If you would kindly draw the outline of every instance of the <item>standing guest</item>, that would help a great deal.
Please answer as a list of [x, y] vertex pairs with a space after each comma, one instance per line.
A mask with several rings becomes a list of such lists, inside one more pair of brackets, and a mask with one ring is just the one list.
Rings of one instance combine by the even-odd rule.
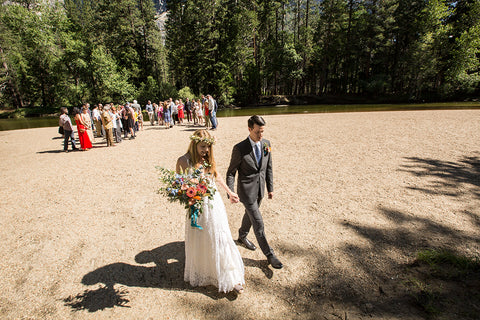
[[194, 100], [192, 100], [191, 107], [192, 116], [194, 124], [195, 126], [198, 122], [198, 105], [196, 101]]
[[137, 116], [139, 129], [143, 131], [144, 130], [143, 125], [143, 113], [140, 109], [137, 113]]
[[120, 143], [122, 141], [121, 134], [122, 123], [120, 118], [121, 118], [114, 105], [111, 108], [111, 112], [113, 127], [113, 133], [115, 140], [116, 143]]
[[130, 139], [135, 139], [135, 133], [134, 129], [135, 125], [135, 112], [133, 108], [129, 106], [126, 106], [127, 124], [128, 130], [130, 133], [131, 134]]
[[127, 120], [128, 122], [127, 110], [123, 105], [119, 105], [119, 109], [120, 108], [118, 112], [122, 122], [122, 126], [124, 133], [124, 139], [126, 139], [128, 135], [128, 125]]
[[89, 138], [91, 143], [93, 143], [94, 139], [94, 135], [92, 129], [92, 124], [93, 122], [91, 117], [89, 113], [88, 112], [88, 107], [89, 106], [85, 105], [82, 107], [82, 111], [81, 115], [82, 119], [85, 124], [87, 132]]
[[187, 118], [188, 123], [190, 123], [192, 120], [192, 111], [193, 107], [192, 102], [190, 102], [189, 98], [186, 98], [185, 106], [184, 107]]
[[102, 114], [102, 122], [106, 133], [107, 147], [112, 146], [114, 146], [113, 139], [113, 123], [112, 118], [109, 111], [110, 111], [110, 105], [108, 104], [103, 108], [104, 110]]
[[175, 124], [175, 118], [177, 115], [177, 108], [175, 103], [171, 97], [170, 100], [170, 107], [171, 123], [173, 127]]
[[153, 115], [154, 119], [152, 123], [151, 122], [152, 127], [155, 123], [155, 119], [159, 120], [156, 118], [158, 111], [158, 105], [155, 103], [152, 104], [153, 110]]
[[216, 114], [218, 106], [216, 100], [210, 95], [208, 95], [208, 105], [210, 114], [210, 118], [212, 125], [211, 131], [212, 130], [216, 130], [218, 122], [217, 124], [217, 121]]
[[152, 127], [154, 124], [154, 107], [149, 99], [148, 102], [145, 108], [148, 114], [149, 120]]
[[182, 100], [183, 99], [180, 99], [178, 105], [177, 104], [178, 116], [179, 124], [183, 124], [184, 114], [184, 106]]
[[199, 98], [198, 100], [197, 98], [196, 107], [195, 105], [196, 110], [196, 114], [198, 122], [199, 125], [203, 125], [203, 117], [204, 117], [203, 113], [203, 109], [202, 105]]
[[[91, 121], [91, 125], [90, 130], [92, 133], [95, 131], [95, 124], [93, 120], [92, 110], [90, 109], [90, 105], [91, 104], [87, 103], [85, 105], [87, 108], [87, 112], [90, 117]], [[90, 140], [93, 142], [93, 139]]]
[[[126, 112], [127, 113], [125, 113], [128, 118], [128, 116], [131, 108], [131, 104], [128, 102], [126, 102], [125, 106]], [[128, 133], [130, 132], [129, 127], [128, 129]], [[134, 126], [135, 122], [135, 120], [133, 124]], [[126, 136], [123, 138], [126, 139]], [[127, 126], [128, 127], [128, 123]]]
[[[106, 134], [105, 129], [103, 125], [103, 123], [101, 120], [101, 132], [103, 137], [106, 138]], [[98, 109], [101, 117], [102, 113], [103, 115], [104, 108], [102, 104], [99, 104], [98, 107]]]
[[92, 111], [92, 115], [95, 125], [96, 137], [102, 137], [102, 126], [100, 113], [99, 109], [97, 105], [95, 105]]
[[68, 143], [70, 139], [72, 146], [72, 151], [76, 151], [77, 149], [76, 145], [75, 144], [75, 140], [73, 128], [71, 121], [68, 115], [68, 109], [64, 107], [61, 107], [60, 112], [61, 110], [61, 113], [59, 121], [59, 126], [62, 126], [64, 131], [64, 151], [68, 153]]
[[210, 120], [209, 105], [208, 100], [205, 100], [203, 104], [203, 110], [205, 125], [205, 126], [207, 130], [210, 126]]
[[133, 100], [133, 104], [131, 106], [138, 114], [141, 110], [141, 108], [140, 104], [137, 103], [137, 100]]
[[156, 107], [157, 123], [159, 126], [164, 124], [163, 117], [163, 110], [164, 112], [163, 102], [159, 102], [159, 103]]
[[90, 140], [87, 132], [87, 128], [88, 128], [85, 122], [84, 122], [79, 109], [75, 107], [73, 110], [74, 117], [77, 128], [77, 130], [82, 151], [86, 151], [92, 148], [92, 144]]
[[138, 132], [139, 130], [138, 113], [133, 107], [132, 107], [134, 111], [134, 121], [135, 125], [134, 128], [135, 132]]
[[165, 123], [165, 128], [167, 129], [171, 128], [171, 108], [172, 108], [170, 103], [166, 103], [165, 105], [164, 103], [163, 115]]

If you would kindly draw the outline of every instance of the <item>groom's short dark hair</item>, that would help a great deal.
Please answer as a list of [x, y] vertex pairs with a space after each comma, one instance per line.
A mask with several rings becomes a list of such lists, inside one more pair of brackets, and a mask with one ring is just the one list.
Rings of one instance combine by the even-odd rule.
[[249, 128], [253, 128], [256, 123], [259, 126], [265, 126], [266, 122], [265, 121], [262, 117], [257, 115], [252, 115], [248, 120], [248, 126]]

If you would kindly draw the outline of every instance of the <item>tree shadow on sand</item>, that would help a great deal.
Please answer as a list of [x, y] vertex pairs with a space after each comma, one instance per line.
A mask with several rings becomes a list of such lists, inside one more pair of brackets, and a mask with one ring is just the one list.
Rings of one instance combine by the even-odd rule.
[[234, 300], [238, 297], [232, 292], [226, 294], [218, 292], [218, 289], [212, 286], [206, 287], [192, 287], [184, 281], [185, 247], [183, 242], [173, 242], [151, 250], [141, 252], [135, 256], [135, 261], [140, 264], [145, 264], [154, 263], [156, 266], [149, 267], [118, 262], [101, 267], [85, 275], [82, 279], [82, 284], [90, 286], [100, 284], [100, 287], [92, 290], [88, 289], [78, 295], [69, 297], [64, 300], [65, 304], [75, 310], [80, 310], [84, 309], [93, 312], [107, 308], [112, 308], [116, 306], [124, 307], [128, 307], [129, 300], [127, 296], [128, 292], [124, 287], [116, 288], [119, 285], [130, 287], [162, 288], [168, 290], [177, 290], [195, 292], [199, 292], [215, 300], [223, 299]]
[[[450, 250], [455, 253], [458, 243], [469, 243], [473, 245], [480, 243], [480, 236], [457, 230], [431, 220], [415, 216], [409, 213], [383, 207], [378, 207], [378, 214], [395, 223], [393, 228], [385, 228], [343, 221], [339, 224], [362, 238], [361, 244], [352, 241], [346, 242], [333, 250], [323, 251], [312, 248], [305, 248], [285, 243], [278, 243], [281, 255], [296, 259], [305, 259], [312, 266], [300, 281], [283, 287], [279, 293], [281, 299], [296, 307], [296, 311], [302, 314], [320, 315], [325, 319], [395, 318], [414, 319], [427, 318], [431, 316], [419, 302], [419, 292], [414, 292], [409, 283], [425, 272], [424, 266], [419, 266], [416, 259], [417, 252], [426, 249]], [[435, 291], [437, 307], [446, 319], [478, 319], [470, 316], [460, 316], [464, 310], [473, 310], [476, 305], [480, 305], [480, 290], [474, 286], [465, 286], [473, 276], [456, 278], [444, 286], [444, 290]], [[473, 275], [479, 277], [480, 272]]]
[[[472, 191], [477, 198], [480, 198], [480, 158], [477, 154], [473, 156], [465, 156], [457, 162], [415, 157], [409, 157], [405, 158], [408, 162], [399, 170], [407, 172], [418, 177], [423, 177], [433, 179], [429, 184], [423, 187], [408, 187], [411, 189], [420, 191], [431, 194], [438, 194], [459, 197], [464, 193]], [[472, 190], [466, 190], [460, 186], [465, 186]]]
[[[374, 209], [377, 216], [382, 220], [389, 221], [388, 227], [368, 223], [354, 222], [347, 219], [339, 221], [340, 230], [339, 237], [346, 233], [354, 235], [353, 240], [347, 240], [331, 250], [319, 250], [313, 245], [308, 249], [289, 243], [277, 243], [283, 256], [307, 261], [312, 267], [302, 276], [302, 280], [282, 288], [280, 296], [291, 305], [301, 314], [310, 314], [321, 315], [324, 319], [381, 318], [417, 319], [434, 317], [438, 314], [443, 319], [479, 319], [476, 315], [480, 314], [480, 290], [476, 279], [480, 278], [480, 272], [476, 270], [459, 276], [446, 279], [436, 278], [426, 266], [419, 263], [417, 253], [425, 250], [446, 251], [457, 257], [465, 256], [464, 248], [478, 248], [480, 236], [476, 231], [480, 225], [480, 220], [475, 210], [466, 209], [454, 212], [456, 219], [473, 228], [459, 229], [448, 224], [444, 219], [426, 218], [411, 212], [381, 206]], [[475, 200], [480, 194], [479, 172], [480, 162], [479, 157], [466, 157], [456, 163], [437, 160], [416, 158], [407, 158], [408, 164], [402, 167], [412, 174], [426, 178], [414, 189], [422, 192], [429, 191], [436, 195], [461, 195], [451, 186], [462, 184], [468, 185], [468, 191], [463, 190], [463, 195]], [[430, 177], [438, 178], [439, 182], [432, 187]], [[432, 306], [425, 303], [429, 298], [436, 312], [427, 309]], [[473, 205], [472, 201], [464, 205]], [[479, 259], [473, 256], [473, 261]], [[421, 289], [418, 283], [423, 283]]]

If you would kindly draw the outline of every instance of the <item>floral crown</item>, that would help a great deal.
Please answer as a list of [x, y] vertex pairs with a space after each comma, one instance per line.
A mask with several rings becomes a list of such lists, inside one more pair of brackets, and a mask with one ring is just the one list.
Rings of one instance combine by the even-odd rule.
[[200, 137], [195, 135], [191, 135], [190, 138], [190, 140], [195, 141], [197, 143], [203, 142], [207, 144], [207, 145], [211, 145], [215, 144], [215, 138], [213, 137], [209, 138], [205, 137]]

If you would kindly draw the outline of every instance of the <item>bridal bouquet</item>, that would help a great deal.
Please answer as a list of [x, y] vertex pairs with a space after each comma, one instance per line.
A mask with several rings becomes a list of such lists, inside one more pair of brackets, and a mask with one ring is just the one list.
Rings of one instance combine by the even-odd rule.
[[177, 201], [184, 205], [187, 210], [188, 208], [188, 214], [191, 220], [191, 226], [201, 229], [204, 229], [197, 224], [198, 217], [203, 211], [204, 197], [208, 197], [208, 199], [212, 199], [216, 189], [210, 184], [208, 179], [203, 172], [202, 168], [194, 169], [188, 172], [179, 174], [172, 170], [170, 170], [160, 167], [158, 167], [161, 173], [161, 179], [164, 184], [164, 187], [160, 188], [159, 192], [162, 193], [168, 197], [169, 201], [173, 202]]

